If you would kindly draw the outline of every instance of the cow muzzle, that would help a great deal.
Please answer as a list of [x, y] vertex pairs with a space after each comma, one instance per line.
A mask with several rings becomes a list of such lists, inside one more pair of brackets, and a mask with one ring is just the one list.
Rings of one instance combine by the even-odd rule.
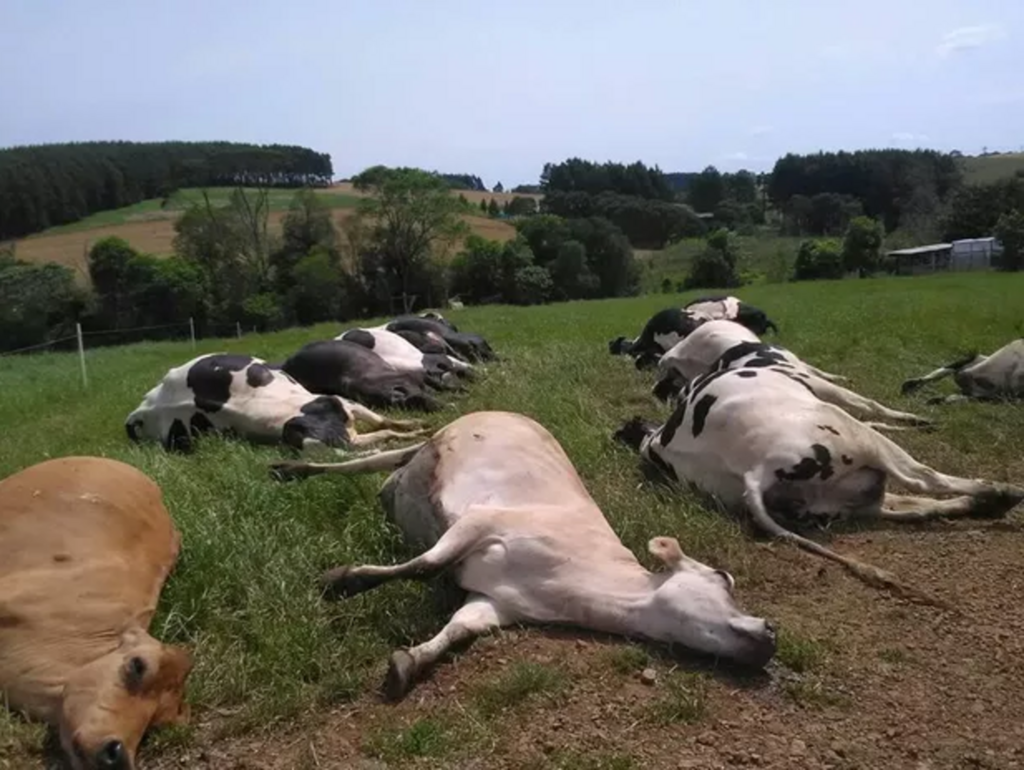
[[777, 634], [775, 626], [768, 620], [750, 617], [740, 617], [730, 621], [729, 626], [739, 637], [741, 641], [739, 653], [736, 657], [743, 664], [756, 668], [763, 668], [774, 656], [777, 650]]

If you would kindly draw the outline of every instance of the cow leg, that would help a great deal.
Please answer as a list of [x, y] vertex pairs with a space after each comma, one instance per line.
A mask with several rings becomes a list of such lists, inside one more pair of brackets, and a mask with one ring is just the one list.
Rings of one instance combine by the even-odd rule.
[[407, 438], [422, 435], [428, 432], [426, 428], [422, 429], [401, 432], [388, 429], [379, 430], [368, 433], [352, 435], [350, 436], [349, 443], [354, 447], [365, 447], [374, 445], [393, 438]]
[[958, 477], [941, 473], [919, 462], [883, 434], [874, 433], [877, 465], [906, 488], [915, 493], [965, 495], [972, 499], [970, 511], [963, 514], [974, 517], [1002, 517], [1024, 499], [1024, 489], [1010, 484]]
[[862, 396], [846, 388], [814, 376], [804, 382], [820, 400], [833, 404], [848, 411], [859, 412], [868, 415], [906, 422], [915, 425], [930, 425], [931, 421], [926, 418], [910, 413], [893, 410], [873, 400]]
[[970, 517], [976, 509], [974, 497], [964, 495], [953, 498], [940, 500], [936, 499], [891, 494], [887, 493], [881, 507], [876, 513], [877, 517], [883, 520], [905, 523], [918, 523], [943, 518]]
[[390, 566], [370, 565], [337, 567], [325, 573], [321, 581], [325, 594], [332, 598], [347, 597], [370, 590], [386, 582], [397, 579], [428, 579], [461, 560], [471, 551], [486, 544], [488, 533], [493, 531], [493, 517], [475, 517], [470, 512], [446, 530], [432, 547], [409, 561]]
[[479, 594], [471, 594], [465, 603], [438, 634], [425, 643], [409, 649], [399, 649], [392, 654], [384, 687], [386, 695], [390, 700], [397, 700], [407, 693], [416, 680], [454, 646], [511, 623], [513, 618], [499, 609], [491, 599]]
[[926, 403], [930, 405], [947, 404], [967, 402], [972, 400], [972, 397], [962, 394], [952, 394], [945, 396], [938, 396], [927, 399]]
[[928, 383], [940, 380], [948, 376], [952, 376], [957, 372], [985, 361], [987, 357], [983, 355], [977, 355], [975, 357], [943, 366], [925, 375], [915, 378], [911, 378], [903, 382], [901, 386], [901, 393], [906, 394], [916, 390]]
[[804, 367], [812, 374], [822, 379], [832, 383], [845, 382], [850, 381], [847, 377], [830, 373], [804, 363]]
[[354, 419], [361, 420], [376, 428], [386, 428], [401, 429], [406, 428], [413, 429], [422, 427], [424, 423], [420, 420], [397, 420], [386, 417], [375, 412], [363, 405], [357, 402], [349, 402], [347, 405]]

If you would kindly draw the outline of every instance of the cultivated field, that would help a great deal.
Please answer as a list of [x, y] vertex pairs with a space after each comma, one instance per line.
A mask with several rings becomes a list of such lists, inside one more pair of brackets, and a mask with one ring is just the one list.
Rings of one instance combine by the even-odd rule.
[[[200, 190], [181, 190], [166, 208], [161, 208], [159, 199], [148, 200], [120, 209], [101, 212], [74, 223], [54, 228], [18, 241], [16, 246], [18, 258], [33, 262], [55, 262], [69, 266], [86, 276], [88, 248], [98, 240], [112, 235], [122, 237], [140, 251], [161, 256], [173, 253], [174, 222], [190, 202], [202, 199]], [[353, 213], [359, 198], [364, 196], [347, 182], [316, 191], [330, 204], [333, 217], [339, 225]], [[473, 232], [483, 237], [504, 242], [514, 237], [516, 231], [509, 223], [483, 216], [465, 215], [464, 219]], [[279, 232], [281, 224], [296, 191], [289, 189], [275, 189], [270, 192], [270, 225], [273, 232]], [[515, 196], [506, 194], [462, 192], [470, 203], [477, 205], [481, 197], [489, 201], [492, 196], [499, 204]], [[231, 188], [209, 188], [211, 203], [219, 205], [226, 204], [231, 193]]]
[[[189, 683], [194, 723], [187, 731], [157, 734], [143, 754], [144, 768], [250, 768], [456, 767], [613, 769], [644, 768], [1010, 768], [1024, 765], [1020, 695], [1024, 690], [1024, 531], [1020, 509], [1008, 521], [848, 528], [824, 536], [837, 549], [887, 568], [961, 609], [962, 615], [904, 603], [856, 582], [837, 567], [783, 546], [752, 542], [735, 523], [703, 507], [691, 493], [668, 494], [641, 479], [636, 457], [609, 437], [629, 415], [665, 416], [667, 410], [648, 394], [653, 377], [606, 353], [609, 338], [636, 333], [652, 311], [683, 301], [677, 294], [528, 308], [490, 307], [449, 313], [460, 327], [486, 335], [501, 356], [456, 404], [459, 413], [482, 409], [518, 410], [539, 420], [558, 438], [619, 535], [651, 567], [645, 544], [652, 535], [676, 535], [687, 553], [734, 573], [741, 607], [777, 621], [782, 633], [778, 659], [757, 677], [660, 648], [569, 630], [508, 630], [478, 642], [434, 673], [397, 706], [380, 702], [376, 693], [392, 648], [425, 640], [444, 624], [452, 598], [436, 584], [395, 583], [337, 605], [320, 601], [314, 584], [322, 569], [347, 562], [392, 562], [408, 554], [395, 531], [384, 523], [375, 496], [384, 475], [275, 484], [265, 466], [283, 452], [211, 438], [192, 456], [169, 456], [157, 447], [133, 448], [125, 437], [121, 421], [168, 369], [195, 355], [187, 343], [150, 344], [89, 352], [90, 390], [82, 392], [74, 355], [0, 359], [0, 476], [54, 455], [97, 454], [128, 460], [156, 478], [183, 536], [183, 556], [165, 589], [153, 630], [156, 637], [193, 646], [197, 664]], [[1024, 275], [960, 275], [747, 287], [736, 294], [766, 310], [782, 329], [779, 340], [815, 366], [847, 375], [863, 394], [939, 418], [937, 431], [896, 433], [896, 440], [921, 459], [948, 473], [1024, 482], [1024, 409], [1011, 405], [927, 406], [898, 396], [899, 382], [973, 348], [988, 352], [1021, 334], [1020, 301]], [[336, 334], [340, 327], [328, 325], [236, 340], [200, 341], [199, 352], [233, 350], [277, 360], [308, 340]], [[0, 713], [0, 768], [41, 768], [41, 731]], [[648, 665], [658, 672], [654, 685], [641, 683], [639, 672]]]
[[1024, 153], [1005, 153], [996, 155], [964, 157], [961, 161], [965, 181], [970, 184], [977, 184], [990, 183], [1004, 178], [1011, 177], [1015, 174], [1024, 170]]

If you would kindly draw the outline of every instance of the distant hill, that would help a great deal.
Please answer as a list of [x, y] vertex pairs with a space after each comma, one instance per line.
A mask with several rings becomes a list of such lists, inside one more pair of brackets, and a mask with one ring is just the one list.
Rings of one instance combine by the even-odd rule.
[[964, 174], [964, 181], [969, 184], [979, 184], [992, 182], [1013, 176], [1019, 172], [1024, 172], [1024, 153], [1001, 153], [976, 156], [965, 156], [960, 159], [960, 164]]

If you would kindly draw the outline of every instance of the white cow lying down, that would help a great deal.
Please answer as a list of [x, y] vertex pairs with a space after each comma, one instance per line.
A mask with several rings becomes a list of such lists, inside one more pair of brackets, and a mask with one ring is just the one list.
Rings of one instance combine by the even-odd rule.
[[[1002, 517], [1024, 498], [1024, 489], [1009, 484], [947, 476], [915, 460], [895, 443], [834, 405], [820, 400], [801, 383], [785, 373], [766, 368], [758, 370], [720, 370], [695, 378], [681, 395], [679, 404], [666, 423], [657, 427], [634, 417], [615, 433], [616, 438], [638, 449], [643, 458], [676, 480], [689, 483], [720, 501], [725, 508], [750, 515], [759, 529], [840, 563], [865, 582], [919, 600], [929, 601], [882, 570], [838, 554], [781, 526], [772, 516], [781, 514], [798, 521], [826, 523], [848, 517], [880, 518], [902, 522], [916, 522], [941, 517]], [[915, 494], [955, 494], [955, 498], [942, 500], [886, 493], [890, 478]]]
[[435, 663], [452, 645], [497, 628], [520, 622], [567, 624], [600, 631], [667, 642], [761, 667], [775, 654], [775, 631], [766, 620], [741, 613], [732, 599], [734, 580], [730, 575], [684, 556], [675, 538], [657, 537], [650, 541], [649, 551], [666, 565], [669, 571], [651, 574], [621, 542], [586, 489], [560, 445], [548, 431], [527, 416], [504, 412], [475, 412], [456, 419], [418, 447], [381, 453], [373, 457], [337, 464], [283, 462], [272, 465], [277, 478], [297, 478], [319, 473], [349, 473], [394, 470], [380, 492], [383, 507], [408, 540], [427, 549], [420, 556], [396, 566], [346, 566], [329, 571], [324, 578], [329, 593], [351, 596], [396, 578], [424, 579], [451, 567], [460, 586], [470, 593], [466, 601], [437, 636], [422, 645], [393, 653], [385, 689], [392, 698], [404, 694], [418, 675]]
[[[690, 381], [699, 375], [723, 369], [741, 369], [758, 370], [767, 368], [797, 379], [821, 400], [862, 415], [886, 418], [914, 425], [930, 425], [929, 419], [911, 413], [894, 410], [837, 384], [846, 378], [817, 369], [804, 362], [789, 350], [779, 346], [762, 342], [755, 334], [742, 325], [730, 320], [713, 320], [705, 323], [675, 345], [660, 358], [658, 364], [659, 381], [653, 388], [654, 395], [662, 400], [670, 400]], [[875, 427], [894, 429], [889, 425], [871, 424]]]
[[917, 390], [925, 384], [952, 375], [961, 393], [948, 396], [929, 399], [929, 403], [950, 403], [973, 399], [983, 401], [1024, 398], [1024, 339], [1016, 339], [988, 356], [972, 355], [962, 360], [951, 363], [921, 377], [909, 379], [901, 385], [904, 394]]

